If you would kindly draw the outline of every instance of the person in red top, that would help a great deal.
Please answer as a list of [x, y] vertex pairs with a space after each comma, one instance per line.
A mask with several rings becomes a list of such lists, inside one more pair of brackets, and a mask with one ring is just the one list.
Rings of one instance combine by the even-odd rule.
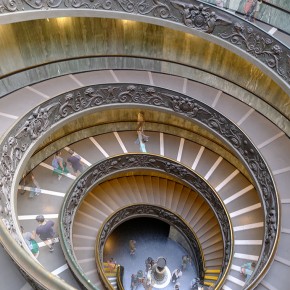
[[247, 0], [244, 7], [244, 11], [246, 16], [245, 18], [250, 21], [253, 22], [257, 4], [258, 4], [258, 0]]

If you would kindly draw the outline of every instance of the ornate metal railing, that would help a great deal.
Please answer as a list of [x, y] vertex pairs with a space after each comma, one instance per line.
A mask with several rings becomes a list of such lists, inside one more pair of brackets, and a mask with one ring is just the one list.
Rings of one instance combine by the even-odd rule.
[[[75, 10], [78, 10], [78, 16], [106, 17], [107, 16], [119, 18], [120, 17], [137, 20], [157, 23], [166, 26], [166, 22], [171, 22], [171, 26], [175, 24], [176, 30], [185, 27], [187, 32], [199, 35], [206, 38], [214, 36], [211, 40], [222, 45], [227, 43], [227, 48], [233, 50], [239, 54], [242, 52], [251, 57], [253, 61], [261, 67], [260, 63], [264, 65], [266, 73], [271, 72], [271, 75], [287, 90], [289, 90], [290, 82], [290, 67], [289, 58], [290, 52], [288, 47], [280, 42], [271, 35], [254, 25], [237, 16], [222, 9], [194, 0], [185, 0], [181, 1], [175, 0], [139, 0], [135, 1], [131, 0], [102, 0], [98, 1], [94, 0], [80, 0], [76, 1], [64, 0], [42, 0], [26, 1], [28, 0], [14, 1], [0, 0], [0, 21], [3, 23], [10, 23], [10, 21], [21, 21], [21, 16], [25, 14], [25, 20], [29, 19], [53, 17], [53, 10], [59, 10], [63, 12], [65, 16], [75, 15]], [[19, 15], [11, 20], [13, 15], [18, 13]], [[38, 10], [40, 15], [36, 16], [32, 14], [36, 14]]]
[[[224, 244], [224, 252], [223, 263], [218, 283], [222, 284], [226, 273], [229, 269], [229, 264], [231, 260], [233, 243], [233, 236], [230, 218], [223, 203], [216, 192], [212, 189], [208, 183], [196, 173], [184, 166], [167, 158], [159, 156], [147, 154], [127, 154], [110, 158], [99, 162], [92, 166], [76, 181], [67, 194], [63, 203], [59, 219], [60, 237], [64, 246], [66, 258], [71, 268], [82, 283], [86, 273], [79, 273], [80, 267], [75, 267], [78, 262], [74, 255], [72, 240], [72, 223], [76, 212], [81, 202], [90, 190], [103, 180], [114, 174], [124, 171], [140, 169], [146, 169], [155, 170], [172, 176], [186, 183], [203, 197], [212, 208], [219, 222]], [[168, 210], [164, 208], [146, 204], [128, 206], [119, 210], [107, 219], [104, 223], [98, 234], [96, 245], [96, 259], [101, 279], [106, 282], [105, 275], [102, 271], [103, 259], [103, 253], [106, 240], [115, 228], [125, 221], [133, 217], [140, 216], [151, 216], [165, 221], [179, 230], [183, 235], [191, 249], [191, 253], [194, 257], [195, 264], [197, 267], [197, 273], [203, 280], [205, 268], [204, 259], [201, 245], [194, 233], [184, 220]]]
[[[280, 212], [278, 196], [270, 171], [262, 156], [252, 142], [240, 129], [221, 114], [208, 106], [190, 97], [164, 89], [142, 85], [124, 84], [115, 84], [97, 85], [89, 87], [84, 87], [71, 92], [60, 95], [43, 103], [25, 115], [2, 139], [0, 145], [1, 156], [0, 161], [0, 210], [1, 224], [5, 226], [8, 233], [21, 245], [22, 238], [15, 215], [14, 200], [21, 175], [26, 162], [36, 147], [52, 130], [56, 129], [64, 123], [83, 114], [111, 106], [121, 108], [148, 106], [151, 110], [161, 110], [176, 114], [179, 116], [198, 123], [214, 133], [232, 148], [235, 153], [245, 165], [255, 181], [258, 192], [259, 192], [265, 215], [265, 231], [263, 245], [257, 267], [246, 285], [250, 286], [256, 283], [261, 275], [264, 275], [268, 264], [273, 259], [280, 231]], [[17, 258], [17, 251], [13, 248], [10, 253], [12, 257]], [[28, 273], [32, 266], [31, 264], [30, 269], [25, 269]], [[24, 267], [19, 260], [20, 267]]]

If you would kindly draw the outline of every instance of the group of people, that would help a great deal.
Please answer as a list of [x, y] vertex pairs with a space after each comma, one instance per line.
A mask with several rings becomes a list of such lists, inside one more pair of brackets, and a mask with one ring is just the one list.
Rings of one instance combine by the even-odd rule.
[[54, 222], [50, 220], [46, 220], [43, 215], [39, 215], [35, 217], [38, 224], [35, 231], [29, 232], [25, 232], [23, 227], [21, 225], [21, 229], [22, 235], [26, 244], [36, 258], [38, 258], [39, 254], [39, 246], [37, 242], [36, 243], [36, 239], [38, 236], [40, 240], [44, 242], [46, 246], [48, 246], [50, 252], [54, 252], [54, 248], [56, 233], [54, 229]]
[[75, 176], [78, 176], [83, 170], [83, 166], [81, 162], [81, 157], [76, 153], [72, 150], [70, 148], [69, 152], [71, 156], [67, 158], [67, 162], [60, 156], [62, 155], [61, 151], [56, 152], [53, 158], [52, 162], [53, 172], [58, 178], [60, 180], [63, 174], [65, 174], [69, 173], [67, 166], [68, 162], [71, 167]]
[[187, 266], [191, 263], [191, 259], [189, 255], [183, 255], [182, 258], [181, 269], [178, 268], [173, 271], [172, 273], [171, 282], [174, 283], [174, 290], [179, 290], [180, 288], [180, 282], [177, 282], [180, 277], [181, 277], [183, 273], [182, 271], [184, 271], [189, 267]]
[[[77, 176], [83, 171], [83, 166], [81, 162], [81, 157], [76, 153], [72, 150], [71, 149], [67, 152], [69, 152], [71, 156], [67, 158], [67, 162], [62, 158], [62, 154], [61, 151], [57, 151], [54, 156], [52, 161], [53, 173], [53, 174], [57, 176], [59, 180], [60, 180], [63, 175], [69, 173], [69, 171], [67, 167], [68, 163], [71, 167], [74, 175]], [[149, 136], [145, 135], [144, 130], [145, 126], [145, 122], [144, 111], [143, 113], [142, 111], [138, 113], [137, 118], [137, 139], [135, 143], [139, 145], [141, 153], [142, 152], [147, 152], [146, 149], [145, 143], [149, 141]]]
[[[72, 169], [75, 176], [78, 176], [83, 170], [83, 166], [81, 162], [81, 157], [72, 150], [70, 148], [69, 152], [71, 156], [67, 158], [67, 162], [65, 162], [63, 158], [61, 156], [61, 151], [56, 152], [52, 160], [53, 174], [57, 176], [58, 180], [60, 180], [63, 174], [65, 174], [69, 173], [69, 171], [67, 167], [68, 162]], [[41, 193], [41, 189], [39, 184], [34, 175], [33, 172], [28, 173], [30, 174], [24, 175], [20, 183], [21, 186], [20, 195], [22, 195], [27, 191], [25, 190], [29, 191], [29, 198], [33, 198]]]
[[[68, 163], [72, 169], [74, 175], [77, 176], [83, 171], [83, 166], [81, 162], [81, 157], [71, 149], [68, 151], [70, 155], [66, 161], [63, 159], [61, 151], [57, 151], [54, 156], [52, 161], [53, 173], [57, 177], [59, 181], [62, 177], [62, 176], [69, 173], [68, 167]], [[141, 152], [147, 152], [146, 150], [145, 143], [149, 141], [149, 137], [145, 135], [144, 130], [145, 120], [144, 116], [144, 112], [139, 112], [137, 118], [137, 139], [135, 143], [139, 145]], [[41, 191], [40, 187], [34, 176], [32, 172], [24, 177], [23, 175], [22, 184], [23, 187], [27, 186], [31, 186], [29, 197], [34, 197], [38, 195]], [[24, 194], [25, 190], [23, 189], [19, 194]]]
[[[145, 260], [145, 275], [143, 275], [143, 271], [141, 270], [138, 271], [137, 274], [132, 274], [131, 277], [131, 290], [135, 290], [138, 289], [139, 285], [143, 285], [143, 287], [147, 290], [152, 290], [153, 286], [152, 275], [152, 269], [156, 262], [153, 258], [149, 257]], [[180, 285], [179, 279], [183, 274], [182, 269], [184, 272], [185, 271], [190, 263], [191, 263], [191, 259], [189, 255], [183, 255], [182, 258], [182, 262], [181, 266], [182, 270], [181, 269], [178, 268], [173, 271], [171, 275], [171, 282], [173, 285], [173, 290], [180, 290]], [[130, 247], [131, 250], [131, 243], [129, 243]], [[192, 280], [196, 281], [196, 278]], [[132, 241], [134, 240], [130, 240], [130, 242]], [[193, 285], [195, 284], [190, 283]]]
[[[142, 270], [138, 270], [137, 274], [132, 274], [131, 277], [130, 289], [132, 290], [136, 290], [141, 285], [147, 290], [149, 290], [150, 285], [148, 285], [147, 281], [144, 276]], [[152, 287], [151, 288], [152, 290]]]

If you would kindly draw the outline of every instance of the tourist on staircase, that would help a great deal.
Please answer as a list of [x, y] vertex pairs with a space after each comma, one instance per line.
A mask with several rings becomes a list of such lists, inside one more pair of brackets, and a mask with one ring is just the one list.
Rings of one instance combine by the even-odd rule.
[[57, 175], [58, 176], [58, 180], [60, 180], [62, 176], [62, 174], [66, 174], [69, 173], [69, 172], [66, 166], [67, 166], [66, 162], [64, 162], [62, 157], [61, 156], [61, 152], [59, 151], [55, 153], [52, 163], [53, 169], [53, 174]]
[[176, 283], [177, 279], [179, 279], [182, 275], [182, 271], [179, 269], [175, 269], [172, 273], [172, 277], [171, 279], [172, 283]]
[[186, 269], [188, 265], [191, 261], [190, 257], [188, 256], [190, 255], [183, 255], [182, 258], [182, 269], [183, 271], [186, 270]]
[[41, 191], [40, 187], [33, 173], [32, 172], [23, 177], [23, 178], [21, 182], [22, 189], [20, 192], [20, 193], [22, 196], [25, 192], [25, 187], [30, 187], [29, 194], [29, 198], [32, 198], [39, 195]]
[[54, 251], [54, 246], [53, 248], [55, 241], [54, 243], [55, 234], [56, 234], [53, 227], [54, 226], [54, 222], [50, 220], [48, 220], [46, 221], [43, 215], [39, 215], [35, 218], [39, 225], [36, 229], [36, 235], [38, 235], [41, 240], [49, 247], [49, 251], [52, 252]]
[[256, 263], [254, 262], [250, 262], [243, 264], [241, 267], [240, 273], [246, 278], [246, 282], [249, 279], [253, 272], [256, 266]]
[[83, 169], [83, 167], [81, 163], [81, 157], [72, 150], [70, 148], [69, 152], [71, 155], [71, 156], [67, 158], [67, 164], [68, 162], [71, 166], [73, 170], [75, 176], [77, 176], [82, 173]]
[[136, 241], [134, 240], [130, 240], [129, 243], [130, 255], [135, 255], [136, 249]]
[[35, 231], [29, 232], [24, 232], [24, 229], [21, 225], [21, 232], [25, 242], [35, 257], [36, 258], [38, 258], [39, 254], [39, 247], [36, 241], [35, 240], [36, 235]]
[[145, 153], [147, 152], [145, 144], [149, 140], [149, 136], [145, 135], [144, 133], [145, 121], [144, 114], [143, 112], [139, 112], [137, 116], [137, 140], [134, 142], [137, 144], [139, 144], [140, 150], [141, 152]]

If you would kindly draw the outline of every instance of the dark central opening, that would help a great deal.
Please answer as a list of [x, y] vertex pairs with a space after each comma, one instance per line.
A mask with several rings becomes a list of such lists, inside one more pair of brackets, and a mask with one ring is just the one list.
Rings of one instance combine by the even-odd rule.
[[151, 240], [156, 239], [163, 240], [168, 238], [170, 229], [170, 225], [160, 220], [154, 218], [146, 217], [142, 217], [138, 218], [135, 218], [127, 221], [118, 226], [112, 233], [107, 241], [111, 239], [115, 239], [117, 240], [122, 239], [126, 239], [131, 236], [131, 240], [134, 236], [138, 236], [142, 240], [146, 238]]
[[[170, 269], [171, 273], [177, 268], [182, 269], [182, 256], [189, 254], [180, 242], [180, 235], [176, 240], [176, 230], [169, 224], [156, 218], [144, 217], [140, 217], [129, 220], [123, 223], [114, 230], [107, 240], [104, 249], [104, 262], [108, 261], [111, 258], [124, 267], [124, 272], [123, 283], [125, 290], [130, 290], [131, 278], [132, 274], [136, 274], [136, 275], [142, 271], [143, 275], [146, 276], [146, 267], [145, 262], [149, 257], [156, 261], [160, 257], [165, 257], [167, 266]], [[193, 278], [196, 278], [196, 266], [191, 262], [183, 272], [182, 276], [179, 280], [180, 284], [185, 286], [180, 289], [188, 289]], [[136, 249], [134, 254], [131, 253], [130, 240], [136, 241], [135, 245]], [[171, 283], [163, 289], [173, 290], [173, 284]], [[140, 285], [139, 289], [144, 289]]]

